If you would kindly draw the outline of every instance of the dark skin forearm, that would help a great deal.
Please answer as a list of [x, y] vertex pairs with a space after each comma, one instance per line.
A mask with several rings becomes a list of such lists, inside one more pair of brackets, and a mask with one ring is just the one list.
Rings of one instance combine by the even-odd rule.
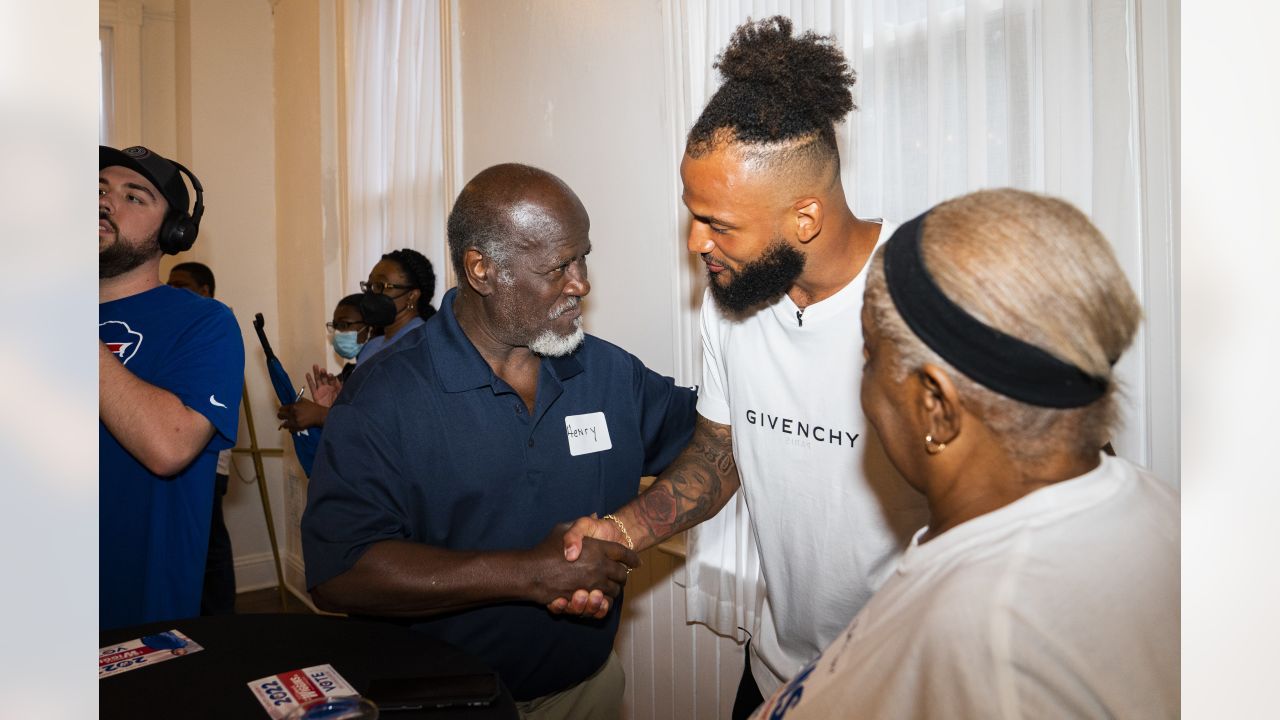
[[325, 610], [400, 617], [428, 616], [501, 602], [527, 601], [545, 605], [558, 595], [571, 593], [574, 588], [586, 587], [616, 598], [626, 581], [628, 568], [639, 564], [634, 553], [616, 544], [593, 541], [583, 546], [583, 565], [567, 563], [560, 549], [560, 540], [567, 525], [559, 525], [537, 546], [529, 550], [493, 551], [457, 551], [400, 540], [388, 540], [373, 544], [350, 570], [311, 589], [317, 605]]

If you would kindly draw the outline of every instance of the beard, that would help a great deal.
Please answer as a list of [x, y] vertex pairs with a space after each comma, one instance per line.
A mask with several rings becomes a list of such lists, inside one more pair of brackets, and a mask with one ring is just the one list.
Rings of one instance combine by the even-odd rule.
[[529, 344], [530, 351], [539, 356], [546, 357], [561, 357], [571, 354], [577, 350], [584, 340], [585, 332], [581, 326], [579, 321], [579, 325], [571, 335], [558, 335], [549, 330], [544, 331]]
[[99, 252], [99, 280], [113, 278], [137, 268], [161, 252], [157, 241], [158, 231], [144, 241], [136, 242], [120, 234], [118, 229], [112, 221], [112, 227], [116, 235], [115, 242]]
[[711, 294], [718, 305], [732, 313], [740, 314], [758, 306], [771, 303], [779, 298], [792, 287], [803, 271], [805, 264], [805, 255], [779, 238], [774, 240], [758, 258], [743, 265], [740, 270], [732, 271], [733, 277], [727, 284], [722, 284], [709, 273]]
[[[582, 317], [578, 316], [575, 320], [575, 330], [568, 335], [560, 335], [549, 329], [543, 331], [530, 342], [528, 347], [534, 354], [545, 357], [561, 357], [571, 354], [577, 350], [583, 342], [585, 334], [582, 324]], [[572, 297], [563, 305], [555, 309], [549, 314], [548, 319], [554, 320], [578, 305], [581, 299], [577, 297]]]

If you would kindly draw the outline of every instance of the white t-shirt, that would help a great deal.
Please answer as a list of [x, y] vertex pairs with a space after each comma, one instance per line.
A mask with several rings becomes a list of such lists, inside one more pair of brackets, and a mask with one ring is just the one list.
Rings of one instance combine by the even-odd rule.
[[[860, 317], [866, 270], [831, 297], [807, 307], [798, 321], [798, 308], [788, 296], [746, 318], [735, 321], [722, 315], [708, 291], [702, 306], [704, 373], [697, 409], [708, 420], [732, 426], [733, 450], [757, 543], [766, 593], [764, 606], [751, 642], [753, 675], [765, 697], [817, 656], [839, 633], [887, 577], [914, 532], [928, 520], [922, 496], [907, 485], [888, 460], [860, 406], [859, 391], [863, 361]], [[886, 241], [896, 227], [882, 226], [879, 243]]]
[[1001, 720], [1052, 718], [1173, 718], [1179, 716], [1180, 650], [1179, 498], [1168, 485], [1124, 460], [1103, 456], [1101, 466], [1080, 477], [1040, 489], [1007, 506], [959, 525], [924, 545], [911, 545], [893, 576], [819, 660], [766, 702], [754, 718], [979, 718]]

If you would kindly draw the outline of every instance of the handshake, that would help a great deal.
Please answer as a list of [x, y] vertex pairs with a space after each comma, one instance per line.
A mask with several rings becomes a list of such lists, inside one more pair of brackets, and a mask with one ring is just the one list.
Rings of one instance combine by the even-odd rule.
[[538, 597], [551, 613], [573, 615], [600, 619], [606, 616], [614, 599], [620, 594], [631, 570], [640, 565], [639, 557], [632, 548], [631, 539], [624, 532], [621, 523], [610, 516], [598, 519], [594, 515], [577, 519], [573, 524], [561, 523], [554, 527], [548, 536], [531, 551], [537, 558], [541, 571], [535, 572]]

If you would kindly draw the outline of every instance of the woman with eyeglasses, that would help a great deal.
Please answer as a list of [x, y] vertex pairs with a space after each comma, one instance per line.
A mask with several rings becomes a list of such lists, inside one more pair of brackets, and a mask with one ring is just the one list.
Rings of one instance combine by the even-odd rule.
[[[395, 305], [388, 297], [367, 293], [347, 295], [339, 301], [334, 310], [332, 320], [326, 324], [333, 350], [344, 359], [354, 360], [371, 339], [385, 326], [392, 322], [396, 313]], [[322, 427], [327, 417], [328, 411], [342, 386], [357, 365], [349, 361], [338, 375], [333, 375], [319, 365], [313, 365], [313, 371], [306, 374], [308, 397], [301, 397], [295, 402], [281, 407], [276, 416], [282, 420], [281, 427], [294, 432], [304, 429]]]
[[[335, 309], [333, 321], [326, 326], [333, 331], [334, 351], [345, 358], [355, 357], [355, 366], [360, 364], [425, 323], [437, 311], [428, 301], [434, 295], [435, 275], [431, 261], [414, 249], [402, 248], [383, 255], [371, 271], [368, 280], [359, 283], [363, 294], [345, 297]], [[311, 397], [281, 407], [277, 415], [282, 421], [281, 427], [292, 431], [323, 426], [327, 414], [343, 383], [354, 367], [350, 364], [336, 377], [317, 364], [306, 377]], [[353, 316], [353, 309], [364, 313], [358, 322]], [[356, 299], [356, 305], [346, 304], [352, 298]]]
[[434, 295], [435, 275], [431, 262], [418, 251], [408, 248], [403, 248], [383, 255], [381, 260], [374, 266], [367, 281], [359, 283], [363, 292], [389, 297], [395, 304], [395, 315], [393, 321], [384, 328], [381, 334], [371, 338], [362, 348], [356, 362], [362, 362], [420, 326], [436, 312], [429, 300]]

